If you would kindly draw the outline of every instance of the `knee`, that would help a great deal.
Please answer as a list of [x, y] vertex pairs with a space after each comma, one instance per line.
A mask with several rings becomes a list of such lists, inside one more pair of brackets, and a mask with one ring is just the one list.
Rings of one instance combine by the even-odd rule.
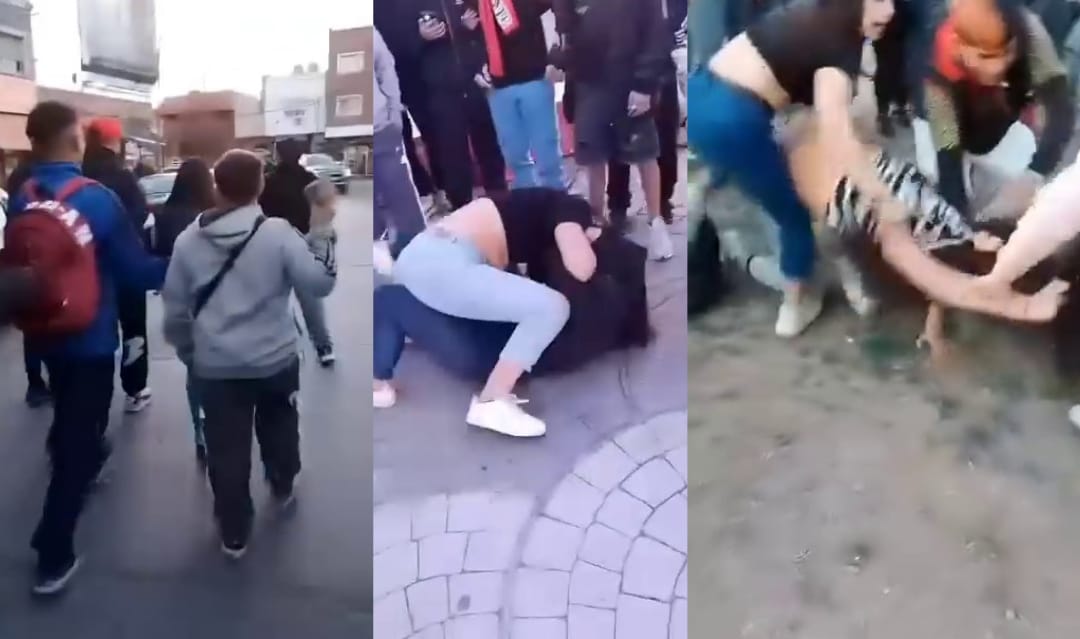
[[570, 313], [570, 305], [568, 299], [561, 293], [554, 290], [550, 290], [550, 294], [546, 296], [542, 308], [540, 308], [540, 316], [545, 319], [545, 326], [548, 326], [553, 335], [557, 335], [568, 321]]

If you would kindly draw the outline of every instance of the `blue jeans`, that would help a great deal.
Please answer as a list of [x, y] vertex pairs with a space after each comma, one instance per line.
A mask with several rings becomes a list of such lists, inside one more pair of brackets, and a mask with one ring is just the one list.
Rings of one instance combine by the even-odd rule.
[[705, 68], [694, 73], [688, 81], [688, 99], [691, 109], [687, 131], [689, 144], [703, 161], [709, 165], [715, 175], [724, 175], [762, 206], [779, 227], [781, 251], [780, 258], [782, 272], [789, 280], [800, 281], [808, 279], [813, 271], [816, 248], [810, 213], [800, 200], [789, 171], [785, 154], [773, 137], [772, 121], [774, 113], [769, 105], [755, 96], [718, 79]]
[[497, 89], [490, 93], [488, 99], [502, 153], [514, 173], [512, 188], [522, 188], [540, 186], [564, 190], [561, 152], [556, 115], [554, 86], [545, 79], [516, 84]]
[[403, 251], [395, 265], [395, 279], [425, 305], [437, 311], [456, 317], [493, 322], [509, 322], [517, 325], [501, 351], [500, 358], [530, 370], [565, 325], [569, 317], [569, 302], [561, 293], [528, 278], [495, 268], [487, 263], [478, 249], [469, 242], [449, 235], [438, 227], [432, 227], [415, 238]]

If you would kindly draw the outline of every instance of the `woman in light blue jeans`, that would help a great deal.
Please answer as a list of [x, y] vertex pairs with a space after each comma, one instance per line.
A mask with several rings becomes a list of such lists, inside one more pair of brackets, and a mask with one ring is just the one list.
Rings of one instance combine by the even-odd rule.
[[[531, 369], [565, 324], [569, 316], [569, 303], [560, 292], [508, 270], [519, 264], [539, 264], [547, 250], [556, 246], [568, 271], [580, 281], [589, 281], [596, 269], [596, 257], [591, 243], [599, 234], [592, 221], [591, 209], [584, 199], [568, 195], [560, 189], [536, 188], [514, 190], [491, 199], [481, 198], [459, 209], [415, 238], [403, 251], [394, 268], [394, 278], [425, 305], [444, 314], [469, 319], [517, 324], [480, 396], [473, 398], [466, 419], [468, 424], [513, 436], [541, 436], [547, 429], [542, 421], [524, 413], [512, 391], [520, 376]], [[375, 381], [374, 405], [386, 408], [394, 403], [395, 395], [387, 383]]]
[[537, 80], [504, 86], [489, 93], [488, 100], [503, 156], [513, 172], [512, 188], [525, 188], [539, 186], [554, 188], [563, 188], [563, 168], [556, 113], [554, 85], [548, 80], [543, 78]]

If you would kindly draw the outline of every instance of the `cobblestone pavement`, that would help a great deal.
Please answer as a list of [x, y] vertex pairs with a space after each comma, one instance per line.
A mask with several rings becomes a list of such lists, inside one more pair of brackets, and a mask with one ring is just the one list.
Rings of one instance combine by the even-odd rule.
[[[399, 372], [400, 404], [375, 416], [375, 491], [374, 556], [375, 636], [381, 639], [559, 639], [565, 637], [656, 639], [686, 638], [686, 609], [684, 568], [686, 547], [686, 407], [685, 222], [679, 206], [674, 230], [678, 256], [665, 264], [650, 263], [646, 270], [656, 341], [644, 350], [612, 354], [572, 374], [531, 381], [526, 390], [532, 409], [548, 421], [548, 434], [540, 440], [522, 441], [465, 428], [463, 417], [472, 388], [440, 372], [421, 353], [407, 349]], [[597, 544], [611, 544], [608, 555], [598, 555]], [[638, 218], [635, 238], [645, 238]]]

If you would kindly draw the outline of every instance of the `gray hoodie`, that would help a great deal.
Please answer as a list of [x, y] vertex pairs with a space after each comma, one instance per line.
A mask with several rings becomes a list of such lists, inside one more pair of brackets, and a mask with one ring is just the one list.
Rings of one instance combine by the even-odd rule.
[[284, 219], [270, 218], [263, 223], [195, 320], [191, 316], [198, 291], [214, 278], [226, 260], [229, 250], [245, 240], [262, 211], [255, 203], [214, 218], [204, 213], [178, 236], [161, 295], [164, 303], [164, 331], [167, 341], [174, 346], [183, 362], [193, 367], [197, 376], [209, 379], [248, 379], [269, 377], [293, 363], [298, 355], [298, 329], [289, 303], [293, 289], [323, 298], [332, 291], [336, 280], [335, 238], [332, 229], [313, 229], [306, 239]]
[[374, 68], [375, 80], [373, 125], [376, 132], [391, 126], [401, 127], [403, 106], [402, 106], [399, 82], [396, 71], [394, 58], [377, 29], [374, 29]]

